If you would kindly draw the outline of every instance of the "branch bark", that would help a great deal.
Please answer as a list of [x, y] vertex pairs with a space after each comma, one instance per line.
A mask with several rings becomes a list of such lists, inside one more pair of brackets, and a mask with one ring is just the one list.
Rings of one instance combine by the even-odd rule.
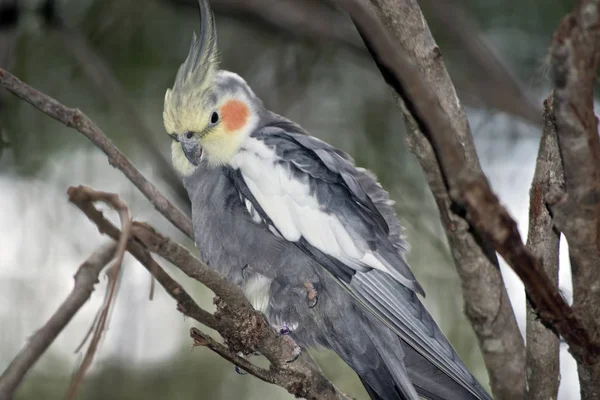
[[[201, 339], [207, 347], [259, 378], [287, 389], [293, 395], [308, 399], [340, 400], [349, 398], [340, 392], [323, 375], [319, 368], [306, 352], [301, 353], [298, 359], [293, 362], [297, 346], [285, 336], [278, 334], [269, 324], [264, 315], [254, 309], [238, 287], [222, 278], [218, 273], [197, 259], [186, 249], [160, 234], [147, 224], [135, 223], [127, 249], [155, 278], [178, 303], [178, 310], [220, 333], [228, 347], [219, 344], [197, 330], [190, 332]], [[180, 285], [170, 277], [150, 255], [150, 251], [155, 252], [173, 263], [187, 274], [203, 283], [217, 295], [217, 313], [213, 315], [201, 309]], [[97, 225], [100, 232], [115, 238], [121, 237], [121, 232], [94, 207], [93, 200], [89, 195], [93, 190], [80, 186], [68, 188], [69, 200], [85, 213], [88, 218]], [[257, 350], [271, 362], [270, 371], [259, 369], [235, 355], [237, 353], [251, 354]]]
[[0, 377], [0, 400], [12, 400], [15, 391], [23, 378], [78, 311], [90, 297], [97, 282], [99, 274], [115, 255], [117, 246], [114, 242], [103, 246], [91, 255], [79, 268], [74, 277], [75, 283], [73, 290], [44, 326], [33, 335]]
[[[564, 170], [566, 187], [564, 192], [556, 191], [552, 201], [552, 210], [555, 215], [556, 225], [568, 240], [574, 292], [573, 308], [582, 318], [583, 323], [596, 342], [600, 341], [600, 143], [598, 135], [597, 119], [594, 113], [594, 95], [593, 90], [600, 61], [600, 0], [584, 0], [576, 3], [574, 11], [563, 19], [553, 38], [551, 50], [551, 75], [555, 88], [554, 114], [556, 121], [558, 140]], [[588, 365], [580, 363], [578, 367], [582, 399], [600, 399], [600, 364]]]
[[127, 177], [154, 206], [159, 212], [188, 237], [193, 238], [192, 225], [190, 219], [176, 207], [150, 182], [142, 175], [122, 152], [118, 150], [106, 135], [83, 113], [77, 109], [69, 108], [52, 98], [38, 91], [20, 80], [0, 67], [0, 87], [4, 88], [49, 116], [71, 128], [75, 129], [84, 135], [107, 155], [110, 165], [122, 171]]
[[[402, 88], [392, 84], [407, 126], [409, 144], [413, 152], [417, 156], [436, 201], [461, 281], [466, 313], [475, 331], [490, 378], [491, 387], [496, 399], [522, 399], [525, 389], [525, 352], [524, 345], [499, 268], [497, 257], [492, 248], [477, 231], [473, 231], [464, 213], [458, 208], [452, 196], [438, 157], [425, 133], [426, 128], [414, 118], [416, 111], [406, 108], [403, 101], [412, 102]], [[439, 132], [455, 137], [460, 146], [462, 159], [474, 171], [480, 170], [479, 164], [467, 120], [442, 59], [441, 54], [429, 30], [417, 3], [413, 1], [373, 0], [373, 4], [382, 22], [393, 38], [393, 44], [387, 39], [386, 51], [390, 54], [400, 53], [404, 56], [402, 62], [408, 62], [406, 55], [410, 55], [411, 61], [422, 72], [418, 76], [414, 73], [410, 79], [418, 79], [434, 91], [429, 99], [439, 111], [448, 116], [447, 125]], [[394, 78], [386, 67], [380, 70], [388, 82]], [[369, 21], [364, 20], [359, 26], [374, 25], [380, 22]], [[360, 28], [369, 41], [374, 40], [364, 29]], [[384, 31], [372, 33], [376, 37], [386, 36]], [[361, 11], [355, 7], [356, 14]]]
[[[555, 287], [558, 287], [559, 250], [560, 234], [554, 227], [554, 222], [547, 203], [550, 191], [559, 190], [565, 185], [553, 111], [553, 94], [544, 102], [543, 125], [542, 135], [532, 185], [530, 191], [529, 228], [527, 239], [527, 248], [541, 260], [543, 268], [551, 279]], [[546, 327], [540, 320], [532, 305], [527, 300], [527, 326], [526, 330], [527, 344], [527, 366], [526, 370], [527, 384], [527, 398], [533, 400], [557, 399], [560, 380], [559, 351], [559, 339], [556, 333]]]

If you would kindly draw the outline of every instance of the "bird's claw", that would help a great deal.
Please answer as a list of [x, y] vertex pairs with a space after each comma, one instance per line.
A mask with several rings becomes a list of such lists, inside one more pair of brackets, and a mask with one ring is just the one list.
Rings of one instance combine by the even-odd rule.
[[283, 322], [283, 324], [278, 328], [280, 335], [289, 335], [293, 330], [293, 329], [287, 322]]
[[313, 308], [317, 305], [318, 301], [318, 292], [315, 288], [312, 282], [306, 282], [305, 281], [304, 286], [307, 292], [308, 306], [308, 307], [312, 309]]
[[240, 375], [246, 375], [249, 373], [243, 370], [238, 366], [236, 364], [235, 369], [236, 373], [238, 373]]
[[[239, 367], [238, 365], [235, 365], [235, 372], [240, 375], [246, 375], [249, 373]], [[238, 352], [237, 355], [242, 358], [247, 359], [246, 354], [245, 356], [242, 352]]]

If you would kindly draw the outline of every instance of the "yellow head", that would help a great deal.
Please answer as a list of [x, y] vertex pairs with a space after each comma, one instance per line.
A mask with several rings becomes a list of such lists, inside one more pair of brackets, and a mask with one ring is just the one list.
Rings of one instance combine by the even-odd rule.
[[236, 74], [218, 70], [218, 59], [214, 18], [206, 0], [199, 0], [199, 5], [201, 20], [201, 32], [199, 38], [194, 34], [189, 53], [185, 61], [179, 69], [172, 89], [168, 89], [165, 96], [163, 118], [166, 131], [172, 137], [172, 159], [175, 168], [183, 175], [189, 175], [202, 160], [212, 165], [220, 165], [229, 162], [239, 149], [243, 141], [257, 125], [261, 104], [244, 80]]

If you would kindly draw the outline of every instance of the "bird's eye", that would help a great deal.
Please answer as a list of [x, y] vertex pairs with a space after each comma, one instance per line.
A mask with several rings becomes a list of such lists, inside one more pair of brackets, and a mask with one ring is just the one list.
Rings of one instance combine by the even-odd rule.
[[219, 115], [216, 111], [212, 113], [210, 119], [210, 123], [214, 125], [215, 124], [219, 121]]
[[194, 133], [190, 131], [189, 131], [185, 133], [185, 137], [188, 139], [191, 139], [192, 138]]

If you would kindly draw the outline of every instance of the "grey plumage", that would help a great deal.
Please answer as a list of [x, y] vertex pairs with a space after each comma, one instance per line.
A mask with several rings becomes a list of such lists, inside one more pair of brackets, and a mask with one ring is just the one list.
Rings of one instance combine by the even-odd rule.
[[[385, 311], [385, 307], [378, 305], [379, 314], [393, 321], [403, 334], [399, 336], [368, 311], [326, 272], [321, 265], [295, 245], [277, 237], [269, 231], [266, 224], [255, 224], [233, 184], [227, 167], [213, 168], [202, 162], [195, 173], [183, 179], [193, 205], [193, 222], [196, 234], [195, 241], [202, 259], [218, 270], [228, 279], [241, 286], [261, 275], [271, 280], [268, 290], [268, 305], [264, 311], [273, 325], [281, 325], [285, 322], [297, 326], [292, 335], [302, 348], [322, 346], [333, 350], [356, 371], [374, 399], [411, 399], [415, 398], [407, 379], [411, 380], [419, 393], [428, 398], [452, 400], [465, 399], [488, 399], [487, 395], [463, 365], [414, 293], [404, 289], [393, 296], [400, 305], [399, 309]], [[448, 377], [440, 368], [419, 354], [425, 348], [439, 350], [444, 361], [437, 364], [451, 364], [451, 370], [459, 371], [454, 379]], [[308, 309], [304, 282], [311, 282], [319, 292], [319, 302], [315, 308]], [[368, 283], [350, 284], [368, 300]], [[367, 274], [379, 277], [381, 281], [390, 282], [380, 271], [372, 271]]]
[[[229, 280], [239, 285], [256, 308], [265, 313], [273, 326], [291, 326], [292, 336], [302, 348], [321, 346], [334, 350], [358, 375], [372, 398], [388, 400], [417, 399], [417, 394], [434, 400], [489, 399], [487, 394], [467, 369], [420, 301], [417, 294], [425, 294], [403, 258], [408, 246], [388, 195], [370, 172], [356, 167], [350, 156], [324, 142], [309, 135], [298, 125], [267, 110], [241, 77], [218, 69], [214, 20], [206, 0], [199, 0], [202, 23], [201, 35], [193, 40], [187, 59], [178, 71], [173, 89], [167, 91], [163, 116], [167, 133], [172, 137], [172, 161], [181, 174], [191, 201], [195, 243], [202, 259]], [[309, 308], [307, 286], [318, 293], [318, 304]]]

